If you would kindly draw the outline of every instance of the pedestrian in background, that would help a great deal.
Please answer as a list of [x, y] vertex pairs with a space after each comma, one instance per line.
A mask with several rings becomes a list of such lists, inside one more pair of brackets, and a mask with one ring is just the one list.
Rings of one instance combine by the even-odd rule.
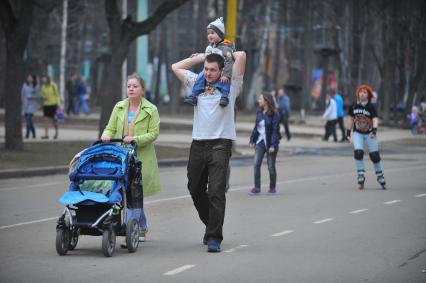
[[[161, 189], [158, 168], [158, 164], [155, 149], [154, 142], [159, 136], [160, 119], [157, 107], [145, 98], [145, 93], [146, 89], [144, 80], [138, 74], [133, 74], [127, 78], [127, 98], [117, 103], [113, 110], [108, 123], [101, 137], [102, 141], [107, 142], [112, 138], [122, 138], [125, 144], [136, 142], [136, 150], [138, 159], [142, 161], [143, 196], [150, 196], [159, 193]], [[139, 220], [139, 240], [144, 242], [148, 231], [147, 221], [143, 206], [143, 201], [139, 205], [135, 205], [130, 211], [128, 219], [131, 216]]]
[[280, 120], [280, 115], [276, 109], [276, 106], [272, 95], [265, 93], [259, 96], [258, 101], [259, 109], [256, 114], [255, 125], [250, 138], [249, 144], [250, 148], [254, 148], [255, 151], [254, 156], [254, 186], [249, 193], [251, 195], [258, 195], [261, 191], [261, 165], [266, 152], [269, 175], [269, 194], [276, 194], [276, 180], [277, 176], [275, 163], [280, 139], [281, 138], [279, 130]]
[[89, 115], [89, 107], [87, 102], [88, 98], [88, 89], [85, 77], [81, 76], [77, 81], [77, 97], [78, 99], [76, 108], [75, 112], [78, 116], [81, 108], [85, 115]]
[[77, 78], [78, 78], [76, 74], [72, 74], [66, 85], [67, 95], [67, 101], [66, 114], [70, 116], [71, 113], [76, 114], [76, 106], [78, 102], [77, 100], [79, 99], [77, 93]]
[[33, 138], [36, 138], [36, 133], [33, 122], [33, 115], [35, 111], [36, 113], [38, 102], [39, 97], [40, 99], [39, 90], [37, 84], [36, 76], [30, 73], [27, 77], [26, 81], [23, 85], [21, 91], [22, 110], [24, 114], [26, 123], [26, 131], [25, 138], [28, 139], [31, 132]]
[[336, 128], [337, 118], [337, 106], [335, 101], [332, 97], [331, 93], [329, 92], [326, 97], [326, 103], [327, 107], [322, 117], [326, 122], [325, 127], [325, 134], [323, 138], [324, 141], [328, 141], [330, 135], [333, 135], [333, 138], [334, 142], [337, 142]]
[[286, 137], [288, 141], [291, 139], [291, 134], [289, 128], [289, 119], [291, 108], [291, 103], [290, 99], [286, 94], [283, 87], [278, 90], [277, 97], [277, 103], [279, 108], [278, 109], [280, 116], [280, 122], [283, 124], [285, 132]]
[[343, 97], [333, 89], [331, 90], [334, 101], [335, 99], [337, 110], [337, 123], [340, 129], [341, 133], [341, 138], [340, 142], [345, 142], [347, 141], [344, 123], [344, 118], [345, 114], [344, 109], [344, 104]]
[[352, 137], [352, 142], [354, 146], [354, 156], [356, 163], [357, 175], [357, 181], [360, 189], [364, 189], [365, 175], [365, 171], [363, 158], [364, 154], [364, 144], [367, 144], [367, 146], [370, 158], [373, 163], [378, 183], [385, 189], [385, 182], [377, 138], [378, 118], [375, 106], [371, 102], [373, 95], [372, 89], [369, 85], [361, 84], [356, 91], [357, 102], [350, 107], [348, 113], [351, 118], [351, 122], [348, 128], [347, 133], [348, 139], [351, 135], [351, 130], [353, 130]]
[[413, 135], [416, 135], [418, 133], [417, 128], [419, 124], [419, 117], [418, 110], [417, 106], [413, 106], [412, 109], [411, 113], [408, 116], [410, 124], [411, 131]]
[[58, 89], [56, 83], [50, 80], [49, 75], [44, 75], [40, 78], [42, 79], [42, 84], [40, 92], [43, 99], [43, 105], [44, 125], [45, 135], [40, 138], [45, 139], [49, 138], [48, 132], [49, 128], [49, 122], [51, 122], [55, 130], [54, 140], [58, 138], [58, 122], [56, 116], [56, 112], [60, 105], [60, 97]]

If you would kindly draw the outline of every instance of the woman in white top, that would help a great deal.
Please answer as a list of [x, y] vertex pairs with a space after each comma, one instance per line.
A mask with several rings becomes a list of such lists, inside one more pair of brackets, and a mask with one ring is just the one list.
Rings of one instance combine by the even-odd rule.
[[332, 134], [334, 142], [337, 142], [336, 130], [337, 118], [337, 106], [336, 101], [332, 98], [331, 94], [327, 94], [327, 101], [326, 99], [327, 106], [326, 110], [323, 115], [322, 117], [325, 121], [326, 119], [325, 130], [325, 134], [323, 138], [324, 141], [328, 141], [328, 139]]
[[260, 170], [265, 152], [267, 155], [267, 159], [270, 182], [268, 194], [276, 194], [276, 172], [275, 163], [278, 150], [279, 141], [281, 137], [279, 130], [280, 116], [278, 112], [272, 95], [266, 93], [259, 96], [258, 103], [260, 108], [257, 113], [255, 125], [250, 138], [249, 146], [255, 149], [254, 160], [254, 188], [250, 189], [249, 195], [258, 195], [261, 191], [260, 182], [261, 184], [260, 175], [261, 175]]

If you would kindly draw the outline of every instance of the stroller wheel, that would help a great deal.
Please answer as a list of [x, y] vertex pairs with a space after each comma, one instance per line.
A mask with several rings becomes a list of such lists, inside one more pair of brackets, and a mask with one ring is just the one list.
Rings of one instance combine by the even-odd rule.
[[73, 230], [70, 234], [70, 238], [68, 250], [74, 250], [77, 245], [79, 237], [79, 230], [73, 229]]
[[138, 247], [139, 243], [139, 229], [137, 220], [133, 218], [131, 218], [127, 225], [126, 230], [126, 243], [128, 251], [131, 253], [136, 251]]
[[112, 228], [108, 228], [103, 231], [102, 244], [102, 250], [103, 254], [107, 257], [111, 257], [113, 255], [115, 247], [116, 241], [116, 236], [115, 232]]
[[57, 228], [56, 239], [56, 250], [59, 255], [61, 255], [61, 256], [66, 254], [69, 248], [69, 240], [70, 234], [68, 229], [66, 228], [59, 228], [58, 230]]

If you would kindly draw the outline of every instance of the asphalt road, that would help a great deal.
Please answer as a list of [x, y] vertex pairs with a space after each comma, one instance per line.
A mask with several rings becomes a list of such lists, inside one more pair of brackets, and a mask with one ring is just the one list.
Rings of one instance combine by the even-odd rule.
[[[263, 192], [258, 196], [248, 196], [248, 191], [252, 186], [252, 162], [235, 162], [232, 167], [231, 188], [227, 195], [227, 205], [222, 252], [218, 254], [209, 254], [201, 243], [204, 229], [198, 218], [186, 189], [186, 167], [161, 168], [160, 172], [163, 188], [162, 194], [146, 199], [146, 208], [150, 229], [147, 240], [136, 253], [131, 254], [117, 247], [113, 258], [105, 258], [101, 253], [101, 237], [82, 236], [76, 250], [59, 257], [55, 250], [55, 221], [63, 209], [57, 200], [68, 187], [66, 175], [0, 180], [0, 282], [239, 282], [426, 282], [426, 236], [426, 146], [422, 139], [418, 142], [406, 141], [383, 144], [383, 163], [389, 190], [383, 191], [375, 181], [371, 163], [367, 160], [368, 172], [365, 191], [356, 190], [354, 166], [349, 145], [334, 151], [329, 148], [324, 152], [303, 149], [287, 150], [278, 158], [278, 195], [270, 196]], [[267, 173], [264, 165], [261, 182], [267, 187]]]

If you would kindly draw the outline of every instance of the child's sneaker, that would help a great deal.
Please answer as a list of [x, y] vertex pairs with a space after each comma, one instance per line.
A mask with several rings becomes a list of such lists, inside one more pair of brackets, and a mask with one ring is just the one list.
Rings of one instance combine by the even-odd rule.
[[185, 98], [184, 99], [184, 103], [185, 103], [195, 106], [197, 105], [197, 97], [191, 94], [191, 95]]
[[219, 103], [221, 107], [226, 107], [229, 103], [229, 99], [227, 97], [223, 96], [220, 98], [220, 103]]
[[270, 188], [268, 192], [268, 194], [276, 194], [276, 188], [274, 187], [275, 188]]
[[261, 192], [260, 188], [252, 188], [249, 193], [251, 195], [257, 195]]
[[383, 174], [381, 174], [377, 176], [377, 180], [380, 185], [381, 185], [383, 190], [387, 189], [386, 188], [385, 186], [386, 184], [385, 179]]

